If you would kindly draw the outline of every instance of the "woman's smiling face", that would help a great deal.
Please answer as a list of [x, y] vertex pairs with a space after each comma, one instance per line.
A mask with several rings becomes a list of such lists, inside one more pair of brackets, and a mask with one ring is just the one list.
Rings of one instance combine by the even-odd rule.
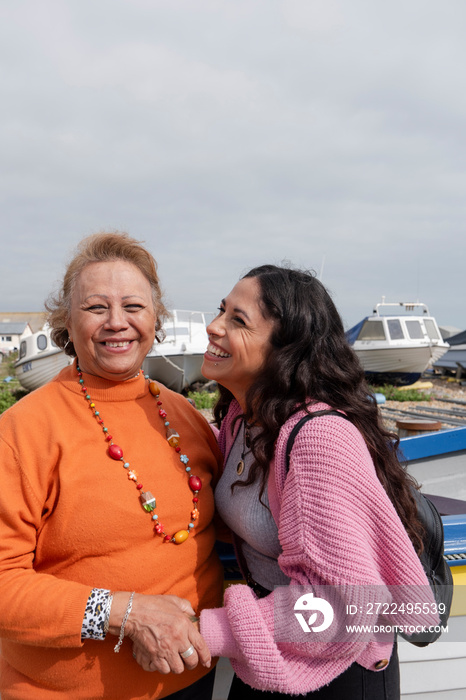
[[156, 320], [150, 283], [133, 263], [119, 261], [91, 263], [82, 270], [77, 279], [72, 294], [70, 320], [67, 328], [75, 348], [82, 371], [98, 376], [117, 381], [123, 381], [136, 375], [154, 340]]
[[222, 301], [218, 315], [207, 328], [210, 343], [204, 357], [202, 372], [205, 377], [216, 381], [230, 391], [244, 408], [244, 400], [247, 390], [255, 380], [263, 366], [270, 347], [270, 339], [273, 327], [273, 320], [264, 317], [262, 309], [259, 282], [254, 278], [244, 278], [238, 282], [228, 296]]

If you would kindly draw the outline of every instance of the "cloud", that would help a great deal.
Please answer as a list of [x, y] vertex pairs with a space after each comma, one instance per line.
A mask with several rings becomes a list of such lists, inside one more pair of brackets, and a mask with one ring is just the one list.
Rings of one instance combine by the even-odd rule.
[[111, 2], [4, 0], [0, 8], [0, 153], [0, 225], [4, 253], [0, 263], [0, 306], [7, 310], [37, 309], [62, 270], [72, 248], [82, 236], [105, 227], [123, 229], [146, 242], [160, 262], [161, 277], [172, 305], [206, 309], [214, 307], [242, 273], [255, 264], [285, 260], [319, 271], [325, 259], [324, 278], [348, 324], [358, 321], [383, 294], [398, 299], [422, 296], [443, 323], [464, 326], [460, 287], [464, 251], [465, 124], [466, 98], [461, 88], [465, 54], [463, 34], [466, 6], [458, 0], [442, 5], [432, 0], [375, 4], [367, 0], [259, 0], [252, 2], [115, 0]]

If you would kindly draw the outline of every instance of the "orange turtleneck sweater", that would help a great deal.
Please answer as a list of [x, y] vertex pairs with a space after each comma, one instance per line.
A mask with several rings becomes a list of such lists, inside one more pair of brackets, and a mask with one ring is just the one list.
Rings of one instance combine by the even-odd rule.
[[[165, 543], [154, 532], [152, 519], [141, 507], [138, 491], [120, 462], [112, 460], [107, 453], [108, 444], [82, 392], [74, 365], [63, 370], [52, 382], [22, 399], [0, 417], [0, 691], [2, 700], [81, 698], [143, 699], [162, 698], [196, 681], [208, 671], [203, 666], [176, 676], [144, 672], [133, 658], [129, 639], [117, 655], [112, 651], [117, 638], [109, 635], [104, 641], [80, 640], [85, 605], [93, 587], [153, 594], [174, 594], [189, 600], [196, 611], [221, 604], [223, 573], [214, 549], [215, 534], [212, 519], [214, 511], [212, 484], [217, 478], [221, 457], [212, 431], [201, 415], [181, 396], [161, 387], [160, 399], [172, 426], [180, 435], [182, 452], [189, 457], [189, 465], [202, 481], [199, 505], [200, 517], [189, 540], [180, 545]], [[156, 402], [142, 376], [119, 384], [84, 374], [85, 384], [112, 435], [146, 489], [156, 495], [159, 518], [170, 534], [187, 527], [193, 503], [184, 464], [168, 442]]]

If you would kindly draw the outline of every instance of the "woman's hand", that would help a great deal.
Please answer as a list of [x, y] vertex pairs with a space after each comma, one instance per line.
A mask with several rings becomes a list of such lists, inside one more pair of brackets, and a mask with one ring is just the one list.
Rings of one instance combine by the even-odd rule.
[[[190, 618], [195, 614], [188, 600], [169, 595], [149, 595], [135, 594], [131, 612], [125, 625], [125, 636], [133, 639], [133, 656], [145, 671], [158, 671], [165, 674], [170, 672], [181, 673], [186, 669], [194, 669], [199, 663], [210, 668], [211, 657], [208, 647]], [[114, 596], [109, 621], [109, 632], [118, 636], [120, 632], [120, 628], [130, 594], [118, 592]], [[187, 651], [191, 646], [195, 649], [188, 657], [184, 658], [179, 654]]]

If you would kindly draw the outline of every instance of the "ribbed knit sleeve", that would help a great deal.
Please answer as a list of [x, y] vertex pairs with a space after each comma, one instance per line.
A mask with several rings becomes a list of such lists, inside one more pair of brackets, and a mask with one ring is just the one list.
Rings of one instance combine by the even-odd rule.
[[[297, 567], [317, 576], [319, 580], [332, 585], [358, 584], [365, 585], [372, 584], [427, 583], [421, 564], [400, 521], [377, 476], [367, 448], [359, 431], [350, 422], [335, 416], [317, 417], [306, 423], [297, 435], [291, 455], [290, 470], [284, 483], [280, 514], [280, 530], [282, 541], [288, 545], [280, 560], [281, 567], [290, 571]], [[286, 433], [280, 436], [277, 446], [277, 461], [283, 460], [284, 444], [287, 438]], [[276, 478], [282, 473], [282, 465], [277, 463]]]
[[[279, 511], [273, 513], [278, 523], [282, 553], [279, 559], [280, 567], [291, 580], [291, 585], [336, 586], [346, 602], [364, 610], [369, 603], [393, 601], [393, 590], [387, 586], [416, 586], [416, 601], [432, 603], [433, 599], [420, 562], [402, 525], [379, 480], [362, 436], [352, 424], [335, 416], [317, 417], [306, 423], [297, 435], [291, 455], [290, 470], [286, 475], [285, 450], [287, 441], [298, 414], [284, 426], [277, 441], [275, 459], [269, 477], [279, 498]], [[223, 610], [204, 611], [201, 616], [201, 630], [213, 654], [230, 654], [234, 670], [247, 683], [257, 688], [297, 694], [316, 689], [328, 683], [356, 661], [373, 671], [378, 660], [390, 658], [393, 634], [382, 641], [355, 633], [342, 644], [326, 632], [321, 643], [299, 644], [277, 642], [274, 632], [274, 593], [259, 601], [247, 586], [235, 585], [226, 590]], [[423, 618], [423, 624], [437, 624], [437, 616], [431, 615]], [[412, 619], [399, 616], [396, 624], [409, 624]], [[229, 430], [225, 425], [227, 444]], [[326, 408], [319, 405], [314, 410]]]

